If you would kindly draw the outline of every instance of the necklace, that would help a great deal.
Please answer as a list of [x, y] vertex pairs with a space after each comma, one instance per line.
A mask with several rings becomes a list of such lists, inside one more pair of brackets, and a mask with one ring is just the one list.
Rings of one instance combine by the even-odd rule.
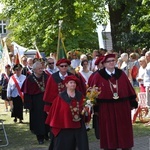
[[75, 122], [77, 122], [81, 120], [79, 110], [79, 102], [76, 102], [76, 106], [72, 106], [70, 103], [70, 108], [73, 119], [71, 119]]
[[[113, 95], [113, 99], [119, 99], [118, 90], [118, 81], [116, 79], [116, 84], [114, 84], [109, 80], [108, 79], [110, 87], [110, 88]], [[114, 90], [112, 89], [117, 89], [115, 90], [117, 92], [114, 92]]]
[[42, 92], [46, 91], [45, 90], [45, 84], [44, 79], [44, 75], [42, 75], [42, 82], [40, 82], [36, 79], [34, 75], [33, 76], [34, 81], [35, 81]]

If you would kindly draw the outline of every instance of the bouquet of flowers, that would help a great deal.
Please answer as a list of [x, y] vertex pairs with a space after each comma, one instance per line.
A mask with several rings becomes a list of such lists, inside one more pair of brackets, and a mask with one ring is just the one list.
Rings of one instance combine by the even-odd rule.
[[95, 106], [96, 102], [96, 99], [101, 92], [101, 89], [95, 86], [95, 85], [92, 87], [88, 87], [86, 93], [85, 103], [84, 108], [82, 112], [82, 113], [84, 116], [84, 120], [86, 124], [86, 127], [88, 127], [93, 113], [93, 109], [96, 105]]
[[95, 101], [98, 96], [101, 92], [101, 88], [97, 87], [95, 85], [92, 87], [88, 87], [86, 93], [86, 100], [84, 101], [89, 102], [89, 99], [91, 103], [94, 104], [97, 102]]

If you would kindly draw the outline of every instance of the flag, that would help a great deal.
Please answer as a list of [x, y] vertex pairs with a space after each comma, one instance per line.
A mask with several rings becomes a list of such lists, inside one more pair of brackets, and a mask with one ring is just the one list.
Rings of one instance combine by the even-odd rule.
[[67, 58], [65, 46], [63, 40], [61, 31], [58, 36], [58, 41], [57, 50], [57, 54], [56, 59], [58, 60], [63, 58]]
[[36, 44], [36, 42], [33, 43], [33, 44], [35, 47], [37, 51], [35, 57], [36, 58], [41, 59], [39, 58], [43, 58], [42, 57], [38, 48]]
[[2, 38], [4, 39], [1, 39], [2, 47], [2, 58], [0, 58], [0, 70], [1, 72], [5, 72], [5, 65], [9, 64], [10, 65], [11, 65], [11, 61], [9, 55], [6, 41], [6, 38]]
[[18, 53], [17, 52], [15, 60], [15, 64], [20, 64], [20, 59], [18, 58], [20, 58]]
[[39, 51], [37, 51], [35, 57], [36, 58], [40, 59], [41, 57], [42, 59], [41, 53], [40, 55]]

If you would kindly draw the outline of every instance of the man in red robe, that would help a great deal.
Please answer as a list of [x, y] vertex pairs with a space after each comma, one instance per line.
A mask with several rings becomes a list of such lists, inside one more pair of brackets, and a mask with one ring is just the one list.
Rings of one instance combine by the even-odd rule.
[[[49, 112], [50, 107], [54, 100], [60, 92], [64, 91], [65, 89], [66, 88], [64, 82], [63, 84], [63, 80], [68, 76], [73, 74], [69, 72], [68, 71], [69, 65], [71, 64], [70, 60], [66, 59], [61, 59], [57, 61], [56, 66], [58, 67], [59, 71], [55, 73], [54, 73], [49, 77], [45, 91], [43, 100], [44, 98], [45, 104], [44, 111]], [[80, 84], [79, 89], [82, 93], [85, 93], [86, 89], [85, 85], [83, 86], [81, 86], [83, 81], [78, 77], [79, 78], [81, 82], [78, 84]]]
[[98, 108], [99, 126], [98, 125], [99, 130], [100, 142], [100, 147], [104, 149], [105, 150], [117, 150], [115, 149], [120, 148], [123, 150], [131, 150], [133, 146], [133, 132], [131, 118], [131, 111], [133, 108], [137, 108], [136, 94], [130, 82], [127, 77], [123, 71], [117, 68], [115, 68], [116, 63], [115, 62], [115, 54], [109, 54], [104, 57], [104, 58], [102, 62], [104, 66], [104, 68], [94, 74], [94, 78], [92, 78], [91, 85], [89, 86], [95, 86], [100, 88], [101, 89], [101, 93], [99, 95], [97, 99]]

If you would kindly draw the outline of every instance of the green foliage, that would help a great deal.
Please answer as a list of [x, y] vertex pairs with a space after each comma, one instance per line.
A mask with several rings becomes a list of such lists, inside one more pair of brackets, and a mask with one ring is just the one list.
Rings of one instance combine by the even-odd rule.
[[10, 35], [11, 39], [26, 47], [33, 47], [33, 42], [37, 41], [36, 42], [37, 46], [40, 50], [45, 50], [48, 55], [50, 51], [56, 51], [57, 46], [58, 34], [58, 21], [63, 19], [62, 31], [66, 48], [68, 51], [72, 49], [79, 48], [98, 48], [98, 42], [96, 30], [96, 24], [104, 21], [107, 17], [107, 11], [105, 14], [105, 9], [103, 1], [99, 2], [97, 0], [93, 1], [89, 0], [83, 1], [85, 0], [71, 0], [67, 1], [63, 0], [23, 0], [25, 1], [17, 0], [3, 0], [5, 7], [3, 14], [4, 17], [9, 19], [9, 24], [8, 29], [12, 31]]
[[[98, 38], [97, 34], [96, 29], [97, 24], [104, 24], [108, 22], [108, 19], [110, 16], [113, 45], [115, 50], [120, 50], [121, 46], [124, 46], [123, 49], [134, 47], [145, 46], [149, 47], [149, 43], [147, 40], [150, 30], [149, 26], [150, 24], [150, 9], [149, 11], [150, 1], [148, 0], [87, 0], [24, 0], [1, 0], [5, 5], [4, 12], [0, 16], [0, 18], [9, 19], [9, 24], [8, 28], [11, 32], [9, 35], [11, 39], [15, 41], [19, 44], [25, 47], [33, 48], [33, 44], [36, 40], [37, 47], [42, 51], [45, 51], [48, 56], [50, 52], [54, 52], [57, 48], [58, 36], [58, 21], [63, 20], [62, 28], [62, 32], [67, 52], [73, 49], [98, 49]], [[106, 5], [108, 5], [109, 11], [106, 9]]]

